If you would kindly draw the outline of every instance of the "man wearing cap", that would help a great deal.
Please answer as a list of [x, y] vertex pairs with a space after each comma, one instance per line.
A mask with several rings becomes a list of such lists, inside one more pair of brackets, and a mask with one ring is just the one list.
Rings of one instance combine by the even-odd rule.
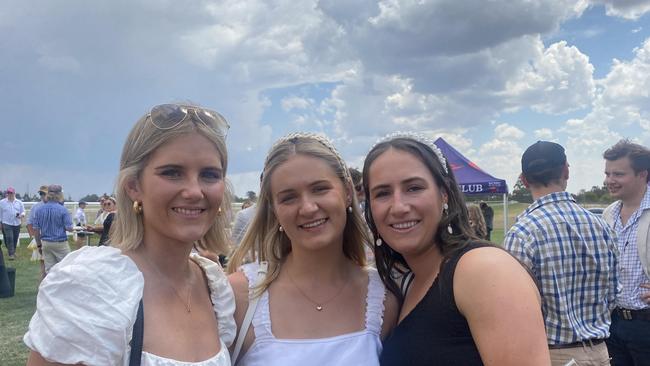
[[622, 291], [616, 299], [616, 308], [612, 314], [611, 334], [607, 344], [613, 366], [627, 365], [644, 366], [650, 365], [650, 189], [650, 149], [626, 140], [622, 140], [604, 152], [605, 166], [605, 183], [611, 196], [617, 200], [603, 211], [603, 217], [618, 235], [619, 264], [618, 275], [622, 284]]
[[73, 226], [71, 216], [68, 210], [59, 202], [63, 202], [63, 194], [61, 185], [51, 185], [48, 187], [47, 202], [36, 211], [33, 223], [34, 232], [37, 245], [43, 256], [46, 275], [54, 265], [62, 260], [70, 251], [66, 231], [73, 231]]
[[7, 197], [1, 200], [0, 201], [0, 221], [2, 224], [2, 231], [5, 243], [7, 247], [9, 259], [14, 261], [16, 247], [18, 243], [22, 220], [25, 216], [24, 203], [15, 197], [15, 190], [13, 187], [9, 187], [6, 191]]
[[34, 236], [33, 221], [34, 215], [38, 208], [42, 206], [46, 202], [47, 192], [47, 185], [42, 185], [39, 189], [38, 193], [40, 197], [41, 201], [40, 201], [32, 206], [27, 216], [26, 225], [28, 232], [30, 236], [30, 241]]
[[553, 142], [539, 141], [525, 151], [521, 160], [522, 169], [521, 180], [530, 191], [534, 201], [517, 219], [515, 225], [506, 233], [505, 248], [527, 265], [539, 283], [548, 341], [552, 365], [565, 365], [573, 359], [580, 365], [607, 365], [609, 358], [605, 340], [609, 336], [610, 316], [619, 287], [616, 270], [617, 256], [615, 234], [604, 221], [578, 205], [569, 193], [565, 191], [569, 175], [569, 167], [563, 147]]

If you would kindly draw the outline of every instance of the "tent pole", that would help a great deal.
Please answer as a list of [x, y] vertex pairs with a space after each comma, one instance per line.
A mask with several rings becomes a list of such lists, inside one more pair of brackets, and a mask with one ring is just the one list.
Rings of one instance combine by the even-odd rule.
[[504, 215], [503, 217], [504, 231], [504, 239], [507, 232], [508, 220], [508, 200], [507, 193], [504, 193], [503, 198], [503, 205], [504, 207], [503, 211]]

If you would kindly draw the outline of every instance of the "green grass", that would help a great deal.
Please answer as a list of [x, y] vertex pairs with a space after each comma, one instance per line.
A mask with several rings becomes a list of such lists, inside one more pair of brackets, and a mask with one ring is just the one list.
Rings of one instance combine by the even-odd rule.
[[[499, 245], [503, 245], [503, 240], [505, 235], [503, 227], [503, 215], [504, 215], [502, 202], [487, 202], [494, 211], [493, 229], [491, 237], [491, 241]], [[508, 208], [508, 222], [506, 228], [509, 229], [514, 224], [516, 216], [523, 212], [530, 204], [524, 203], [509, 203]]]
[[31, 250], [27, 249], [28, 240], [23, 240], [21, 245], [17, 250], [17, 260], [9, 261], [4, 243], [2, 244], [6, 266], [16, 268], [15, 296], [8, 298], [0, 298], [0, 358], [3, 366], [25, 365], [29, 350], [21, 340], [27, 329], [29, 321], [35, 310], [37, 288], [40, 275], [40, 263], [30, 261], [31, 255]]

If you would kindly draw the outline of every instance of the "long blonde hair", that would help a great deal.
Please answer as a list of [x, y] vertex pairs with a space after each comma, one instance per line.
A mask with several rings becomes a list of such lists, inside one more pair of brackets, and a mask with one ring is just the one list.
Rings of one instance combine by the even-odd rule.
[[[197, 119], [194, 113], [189, 113], [179, 125], [170, 129], [160, 129], [152, 124], [149, 113], [138, 120], [128, 135], [123, 148], [120, 163], [120, 170], [116, 184], [117, 214], [111, 229], [110, 236], [113, 245], [124, 250], [133, 250], [139, 247], [143, 240], [144, 231], [142, 214], [136, 214], [133, 208], [133, 200], [128, 196], [126, 188], [132, 181], [140, 179], [143, 170], [148, 162], [149, 158], [155, 150], [176, 138], [191, 133], [197, 133], [213, 143], [219, 155], [225, 181], [227, 166], [227, 154], [225, 138], [216, 132], [217, 126], [209, 125], [205, 122]], [[228, 243], [226, 215], [221, 214], [203, 237], [195, 245], [224, 255], [228, 249]], [[228, 183], [226, 187], [220, 207], [222, 214], [230, 208], [231, 196]]]
[[468, 213], [470, 225], [474, 231], [474, 234], [480, 239], [486, 239], [487, 235], [487, 228], [485, 220], [481, 210], [479, 206], [475, 204], [468, 204]]
[[328, 164], [340, 179], [344, 188], [350, 190], [352, 211], [347, 213], [346, 223], [343, 234], [343, 254], [348, 258], [359, 265], [364, 266], [366, 262], [363, 246], [368, 240], [365, 224], [358, 209], [358, 205], [346, 165], [331, 143], [322, 136], [306, 133], [295, 133], [280, 139], [271, 149], [266, 159], [262, 176], [260, 192], [256, 213], [243, 239], [241, 244], [233, 254], [228, 266], [228, 273], [234, 273], [242, 265], [247, 257], [260, 261], [268, 261], [268, 270], [265, 280], [256, 288], [261, 294], [279, 274], [281, 265], [291, 251], [291, 243], [287, 235], [279, 231], [279, 224], [274, 212], [271, 190], [271, 177], [276, 169], [294, 155], [302, 155], [321, 159]]

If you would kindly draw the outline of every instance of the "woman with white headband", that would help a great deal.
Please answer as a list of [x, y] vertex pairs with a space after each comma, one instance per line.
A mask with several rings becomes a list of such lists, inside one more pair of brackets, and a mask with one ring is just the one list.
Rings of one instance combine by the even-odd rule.
[[[453, 365], [530, 366], [550, 364], [539, 293], [533, 279], [519, 262], [507, 252], [478, 239], [471, 233], [466, 206], [451, 169], [442, 153], [429, 138], [410, 133], [395, 133], [381, 140], [371, 150], [364, 161], [363, 182], [366, 195], [366, 218], [375, 240], [375, 260], [378, 271], [388, 289], [402, 301], [398, 324], [384, 344], [380, 365]], [[398, 280], [395, 273], [406, 274]]]
[[[266, 158], [256, 214], [240, 246], [229, 263], [230, 278], [237, 301], [236, 317], [240, 329], [233, 356], [239, 366], [377, 365], [382, 339], [394, 325], [397, 313], [396, 297], [386, 291], [376, 271], [365, 266], [364, 244], [367, 236], [347, 167], [329, 140], [315, 134], [297, 133], [282, 138], [274, 145]], [[246, 257], [257, 259], [254, 263], [241, 266]]]

